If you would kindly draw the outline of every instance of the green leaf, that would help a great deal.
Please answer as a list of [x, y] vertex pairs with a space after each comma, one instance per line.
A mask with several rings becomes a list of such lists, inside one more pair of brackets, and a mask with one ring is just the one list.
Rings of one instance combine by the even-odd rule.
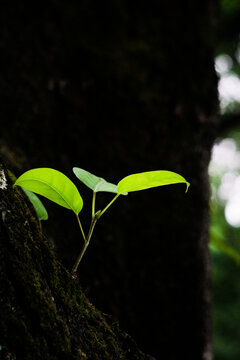
[[100, 177], [94, 175], [87, 171], [77, 167], [73, 167], [73, 171], [77, 178], [81, 181], [88, 187], [95, 192], [105, 192], [118, 193], [117, 186], [111, 183]]
[[41, 201], [38, 196], [29, 190], [23, 188], [23, 190], [31, 202], [35, 210], [39, 220], [48, 220], [48, 214], [46, 209]]
[[139, 173], [130, 175], [122, 179], [117, 185], [118, 193], [137, 191], [155, 187], [166, 185], [181, 183], [185, 183], [187, 187], [186, 193], [190, 185], [182, 176], [174, 172], [168, 171], [158, 170], [160, 171], [152, 171]]
[[18, 185], [25, 189], [29, 190], [40, 195], [44, 196], [50, 200], [66, 208], [73, 210], [76, 215], [80, 212], [83, 206], [83, 201], [76, 187], [70, 179], [62, 173], [56, 170], [49, 168], [36, 168], [28, 171], [21, 175], [16, 181], [14, 185]]
[[[32, 204], [35, 210], [39, 220], [47, 220], [48, 218], [48, 214], [46, 209], [37, 195], [33, 193], [29, 190], [23, 188], [23, 190]], [[16, 176], [8, 169], [8, 174], [14, 184], [17, 179]]]

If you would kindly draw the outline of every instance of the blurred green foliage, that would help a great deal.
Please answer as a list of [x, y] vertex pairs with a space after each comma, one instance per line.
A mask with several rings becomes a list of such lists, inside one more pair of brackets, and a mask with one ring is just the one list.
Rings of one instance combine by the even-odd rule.
[[[214, 352], [214, 360], [240, 360], [240, 348], [239, 344], [240, 340], [240, 272], [240, 228], [229, 225], [225, 218], [225, 213], [224, 213], [226, 202], [221, 199], [218, 195], [218, 191], [221, 184], [221, 179], [224, 173], [219, 173], [211, 176], [212, 192], [211, 213], [210, 245], [212, 260], [212, 275], [213, 297], [213, 330]], [[238, 128], [225, 135], [234, 140], [238, 151], [240, 150], [240, 132]], [[236, 175], [240, 174], [240, 169], [235, 169]]]
[[[226, 203], [218, 196], [218, 192], [224, 173], [219, 173], [211, 176], [212, 192], [211, 211], [210, 245], [212, 261], [213, 309], [212, 307], [213, 324], [214, 360], [240, 360], [240, 355], [240, 269], [240, 228], [230, 226], [225, 218], [225, 207]], [[216, 50], [216, 55], [226, 54], [231, 57], [232, 65], [228, 74], [240, 77], [240, 0], [220, 0], [220, 18], [218, 30], [218, 42]], [[238, 101], [233, 100], [222, 110], [225, 114], [240, 113], [240, 105]], [[240, 129], [234, 129], [222, 136], [234, 139], [237, 149], [240, 150]], [[236, 174], [240, 174], [240, 169], [235, 169]]]
[[237, 11], [240, 11], [240, 4], [239, 0], [222, 0], [221, 3], [221, 8], [223, 15], [228, 16], [234, 16]]
[[[222, 205], [218, 204], [215, 212], [212, 218], [212, 226], [211, 239], [214, 243], [211, 247], [212, 260], [213, 294], [213, 330], [214, 350], [215, 360], [240, 360], [240, 345], [239, 347], [240, 334], [240, 265], [239, 261], [240, 257], [240, 229], [231, 227], [226, 222], [224, 216], [224, 209]], [[216, 231], [221, 236], [221, 242], [216, 245], [213, 240]]]

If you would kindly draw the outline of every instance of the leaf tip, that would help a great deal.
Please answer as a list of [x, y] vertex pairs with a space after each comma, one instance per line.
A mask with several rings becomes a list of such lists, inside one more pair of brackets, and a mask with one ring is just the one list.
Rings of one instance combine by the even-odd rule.
[[186, 189], [185, 193], [187, 193], [190, 186], [190, 183], [186, 181]]

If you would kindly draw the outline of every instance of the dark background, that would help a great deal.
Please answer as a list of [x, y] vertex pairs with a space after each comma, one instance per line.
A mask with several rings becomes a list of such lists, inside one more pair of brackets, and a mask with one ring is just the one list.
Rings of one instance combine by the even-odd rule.
[[[208, 211], [209, 191], [207, 171], [211, 148], [216, 135], [217, 117], [217, 78], [214, 70], [217, 18], [217, 1], [110, 1], [52, 1], [37, 3], [1, 4], [0, 21], [1, 80], [0, 84], [1, 102], [1, 130], [0, 141], [1, 153], [11, 170], [18, 176], [24, 171], [34, 167], [50, 167], [60, 170], [70, 177], [78, 187], [84, 200], [84, 208], [81, 217], [84, 228], [88, 227], [90, 216], [91, 192], [77, 181], [71, 170], [75, 165], [115, 183], [128, 174], [151, 170], [171, 170], [179, 173], [191, 183], [190, 191], [185, 195], [185, 185], [177, 185], [130, 194], [119, 199], [98, 223], [90, 246], [79, 269], [79, 277], [86, 294], [95, 305], [118, 321], [135, 338], [142, 349], [158, 358], [167, 355], [167, 359], [202, 359], [211, 352], [209, 283], [210, 275], [208, 248]], [[50, 215], [49, 221], [43, 224], [43, 231], [54, 246], [63, 264], [70, 270], [80, 249], [80, 236], [74, 216], [68, 211], [45, 201]], [[100, 209], [112, 198], [108, 194], [100, 194], [97, 203]]]

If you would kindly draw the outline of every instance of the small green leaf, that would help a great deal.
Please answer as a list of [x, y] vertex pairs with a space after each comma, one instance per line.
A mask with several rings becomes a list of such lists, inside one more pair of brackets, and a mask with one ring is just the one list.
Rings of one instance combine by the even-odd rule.
[[88, 187], [95, 192], [105, 192], [118, 193], [117, 188], [117, 186], [113, 184], [108, 182], [104, 179], [100, 177], [94, 175], [87, 171], [77, 167], [73, 167], [73, 171], [77, 178], [81, 181]]
[[40, 195], [44, 196], [50, 200], [66, 208], [73, 210], [76, 215], [80, 212], [83, 206], [83, 201], [76, 187], [70, 179], [62, 173], [56, 170], [49, 168], [36, 168], [28, 171], [21, 175], [16, 181], [14, 185], [18, 185], [25, 189], [29, 190]]
[[185, 183], [187, 187], [186, 189], [186, 193], [190, 184], [180, 175], [170, 171], [166, 171], [160, 170], [158, 171], [152, 171], [139, 173], [130, 175], [122, 179], [117, 185], [118, 193], [137, 191], [155, 187], [166, 185], [181, 183]]
[[48, 214], [46, 209], [41, 201], [38, 196], [29, 190], [23, 188], [23, 190], [31, 202], [35, 210], [39, 220], [48, 220]]
[[[32, 204], [35, 210], [39, 220], [47, 220], [48, 218], [48, 214], [46, 209], [39, 198], [38, 198], [36, 194], [33, 193], [29, 190], [23, 188], [23, 190]], [[17, 179], [15, 175], [8, 169], [8, 174], [11, 179], [13, 182], [14, 184]]]

